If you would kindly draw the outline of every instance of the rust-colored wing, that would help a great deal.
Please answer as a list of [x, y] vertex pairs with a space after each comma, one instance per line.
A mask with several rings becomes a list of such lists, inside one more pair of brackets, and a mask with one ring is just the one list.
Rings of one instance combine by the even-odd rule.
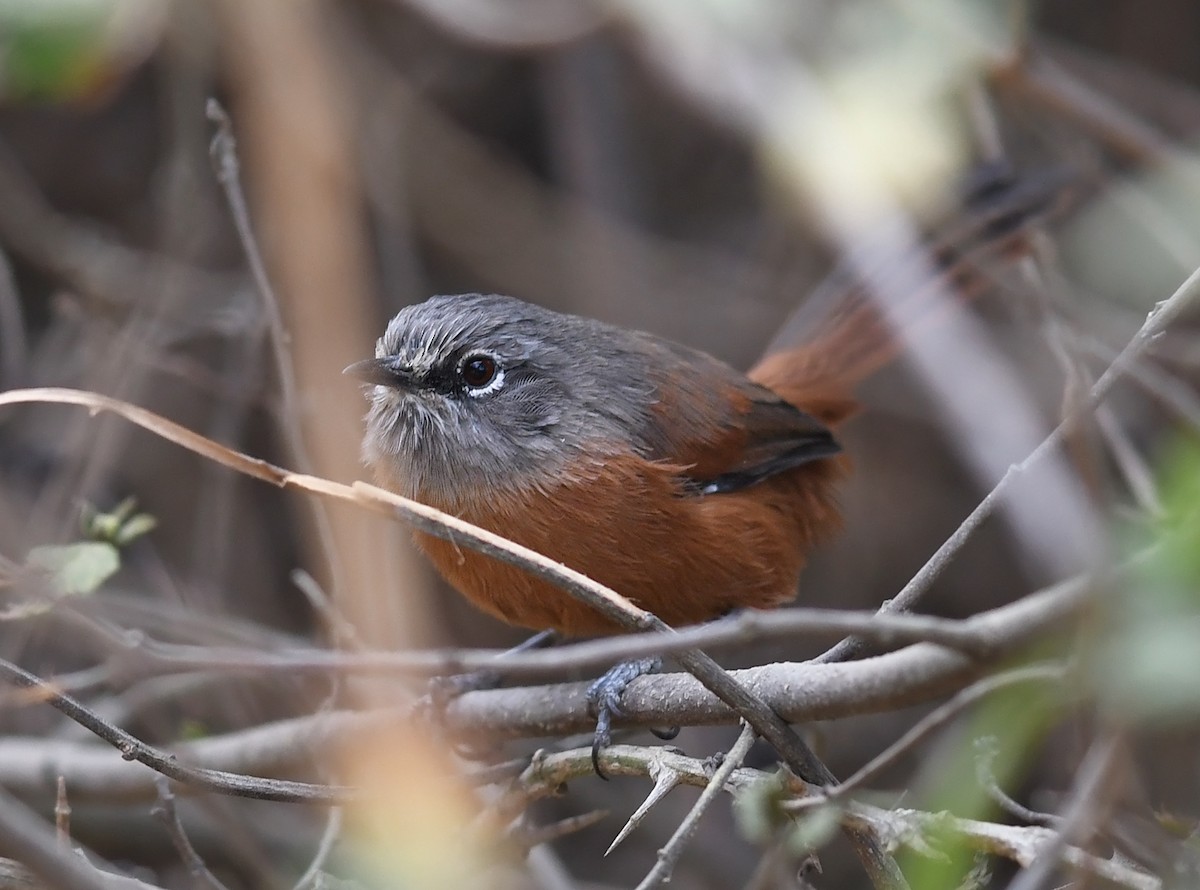
[[658, 353], [659, 361], [650, 364], [663, 379], [653, 380], [654, 396], [638, 438], [643, 457], [678, 466], [694, 493], [711, 494], [738, 490], [811, 461], [832, 457], [842, 450], [824, 423], [722, 362], [697, 350], [647, 336], [647, 345]]

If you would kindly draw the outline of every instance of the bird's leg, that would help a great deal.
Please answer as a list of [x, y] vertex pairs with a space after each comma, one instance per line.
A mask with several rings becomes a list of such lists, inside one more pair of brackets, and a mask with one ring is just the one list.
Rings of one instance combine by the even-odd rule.
[[[502, 674], [497, 671], [483, 669], [463, 674], [432, 677], [429, 681], [425, 698], [439, 714], [443, 711], [449, 702], [467, 692], [498, 687], [502, 679]], [[534, 634], [515, 646], [499, 654], [496, 658], [504, 657], [550, 646], [557, 642], [560, 636], [553, 630], [544, 630]]]
[[[611, 744], [612, 718], [622, 716], [621, 699], [627, 687], [635, 678], [661, 670], [663, 662], [661, 657], [653, 656], [621, 662], [613, 667], [588, 687], [586, 694], [589, 707], [596, 717], [597, 721], [592, 750], [592, 761], [595, 772], [602, 780], [608, 778], [601, 767], [599, 759], [600, 752]], [[649, 730], [660, 739], [669, 740], [679, 734], [679, 727], [673, 727], [666, 730]]]

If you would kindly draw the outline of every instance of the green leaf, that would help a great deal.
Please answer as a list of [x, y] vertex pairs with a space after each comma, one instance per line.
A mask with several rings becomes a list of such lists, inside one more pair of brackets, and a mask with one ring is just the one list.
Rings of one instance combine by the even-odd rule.
[[1165, 451], [1158, 469], [1163, 513], [1125, 531], [1126, 549], [1136, 553], [1154, 547], [1149, 557], [1136, 562], [1126, 583], [1114, 587], [1103, 602], [1108, 611], [1084, 662], [1100, 703], [1124, 721], [1163, 726], [1194, 720], [1200, 709], [1200, 690], [1195, 679], [1200, 673], [1200, 651], [1195, 644], [1200, 628], [1200, 441], [1182, 436]]
[[125, 546], [154, 529], [158, 522], [152, 515], [145, 513], [135, 513], [137, 502], [133, 496], [124, 499], [112, 510], [106, 513], [100, 513], [92, 505], [85, 503], [81, 511], [81, 525], [84, 535], [92, 541], [107, 542], [119, 548]]
[[154, 529], [157, 525], [157, 521], [151, 514], [140, 513], [125, 521], [117, 531], [112, 542], [119, 547], [123, 547]]
[[820, 849], [834, 837], [839, 829], [841, 817], [841, 808], [833, 805], [817, 807], [810, 814], [798, 819], [788, 838], [788, 844], [793, 853], [800, 855]]
[[50, 545], [33, 548], [25, 560], [29, 567], [43, 570], [51, 574], [51, 582], [58, 593], [70, 596], [91, 594], [120, 568], [119, 552], [112, 544], [101, 542], [81, 542], [67, 545]]
[[0, 84], [7, 96], [22, 99], [50, 100], [78, 94], [96, 77], [104, 46], [106, 20], [111, 13], [110, 4], [101, 0], [0, 0]]
[[790, 824], [792, 818], [781, 809], [780, 804], [790, 796], [782, 773], [777, 773], [752, 784], [737, 795], [734, 799], [733, 812], [742, 836], [754, 843], [764, 843], [772, 837], [778, 828]]

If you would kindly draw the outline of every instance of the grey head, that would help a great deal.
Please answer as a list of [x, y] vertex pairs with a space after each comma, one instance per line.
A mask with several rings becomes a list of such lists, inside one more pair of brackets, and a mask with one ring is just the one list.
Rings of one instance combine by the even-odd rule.
[[398, 312], [376, 345], [375, 357], [348, 367], [347, 372], [371, 384], [363, 458], [383, 481], [402, 493], [453, 510], [484, 492], [544, 489], [583, 462], [597, 462], [629, 446], [631, 431], [647, 428], [659, 376], [653, 367], [654, 338], [585, 318], [560, 313], [501, 295], [436, 296]]

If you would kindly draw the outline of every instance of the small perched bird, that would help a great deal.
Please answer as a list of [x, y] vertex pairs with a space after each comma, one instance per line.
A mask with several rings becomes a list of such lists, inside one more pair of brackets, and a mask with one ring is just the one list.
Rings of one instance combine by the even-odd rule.
[[[767, 608], [793, 599], [806, 554], [840, 528], [834, 488], [846, 469], [831, 429], [853, 412], [852, 388], [889, 350], [883, 342], [866, 349], [849, 342], [864, 336], [849, 319], [811, 344], [771, 356], [746, 375], [708, 355], [651, 335], [552, 311], [501, 295], [437, 296], [398, 313], [377, 345], [376, 356], [351, 371], [373, 385], [363, 454], [381, 485], [516, 540], [605, 584], [675, 626], [705, 621], [740, 607]], [[439, 538], [417, 533], [418, 542], [444, 576], [482, 609], [510, 623], [575, 636], [617, 632], [621, 628], [545, 581]]]
[[[833, 433], [856, 409], [854, 387], [895, 355], [898, 342], [866, 293], [851, 287], [808, 329], [743, 374], [710, 355], [655, 336], [492, 294], [438, 296], [399, 311], [376, 346], [375, 356], [346, 370], [371, 385], [363, 453], [379, 484], [511, 539], [587, 575], [675, 626], [708, 621], [740, 608], [772, 608], [793, 599], [806, 557], [842, 527], [835, 493], [849, 466]], [[418, 531], [418, 544], [448, 581], [484, 611], [513, 624], [572, 636], [609, 634], [623, 629], [583, 603], [523, 570]], [[976, 229], [977, 242], [1003, 251], [1047, 196], [1016, 191], [1027, 207], [1002, 189], [983, 198], [1002, 210]], [[936, 257], [959, 291], [979, 286], [958, 250]]]

